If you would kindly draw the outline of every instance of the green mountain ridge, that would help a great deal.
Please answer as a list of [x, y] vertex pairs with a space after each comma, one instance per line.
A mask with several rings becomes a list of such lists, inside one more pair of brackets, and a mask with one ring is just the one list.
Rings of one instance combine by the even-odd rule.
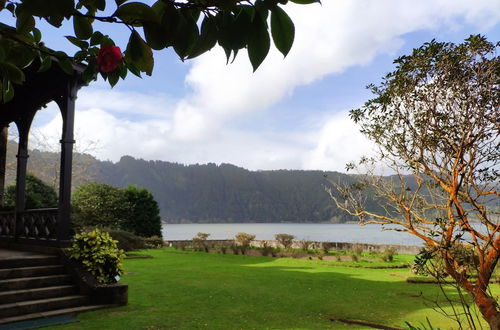
[[[90, 155], [74, 153], [73, 187], [92, 181], [105, 183], [118, 187], [133, 185], [145, 188], [152, 192], [160, 207], [162, 219], [170, 223], [232, 223], [255, 222], [270, 223], [275, 222], [314, 223], [339, 223], [355, 220], [336, 207], [325, 190], [329, 179], [349, 183], [355, 182], [352, 176], [336, 172], [293, 170], [252, 171], [229, 164], [204, 164], [186, 165], [163, 161], [148, 161], [124, 155], [118, 162], [100, 161]], [[59, 159], [59, 153], [31, 150], [28, 171], [50, 184], [57, 186], [57, 178]], [[15, 168], [15, 152], [18, 146], [13, 142], [9, 142], [8, 163], [7, 181], [9, 185], [14, 182]]]

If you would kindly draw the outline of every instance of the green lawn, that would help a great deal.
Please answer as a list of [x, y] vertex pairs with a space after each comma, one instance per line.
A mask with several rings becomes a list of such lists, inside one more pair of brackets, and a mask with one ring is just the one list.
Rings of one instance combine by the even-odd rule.
[[[257, 257], [181, 251], [166, 248], [159, 250], [149, 250], [143, 252], [154, 257], [149, 259], [128, 259], [125, 263], [126, 273], [121, 282], [129, 284], [129, 305], [124, 307], [81, 314], [79, 323], [56, 327], [58, 329], [271, 329], [364, 329], [360, 326], [350, 326], [337, 322], [332, 322], [330, 318], [343, 318], [363, 320], [390, 326], [403, 327], [406, 320], [415, 324], [429, 317], [433, 325], [446, 329], [453, 327], [452, 323], [426, 305], [423, 297], [434, 298], [438, 291], [436, 286], [429, 284], [407, 284], [404, 279], [411, 275], [407, 269], [371, 269], [335, 266], [326, 261], [302, 260], [286, 258]], [[499, 286], [495, 285], [494, 290], [499, 293]]]

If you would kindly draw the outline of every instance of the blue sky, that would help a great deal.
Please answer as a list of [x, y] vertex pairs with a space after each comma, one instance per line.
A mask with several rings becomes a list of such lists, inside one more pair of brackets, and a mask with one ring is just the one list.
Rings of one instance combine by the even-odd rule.
[[[346, 163], [372, 151], [372, 144], [359, 134], [356, 127], [348, 118], [348, 110], [361, 106], [370, 96], [365, 85], [380, 82], [381, 77], [392, 69], [393, 59], [434, 38], [440, 41], [460, 42], [469, 35], [479, 33], [486, 35], [491, 42], [500, 40], [500, 1], [487, 0], [469, 1], [438, 0], [430, 1], [388, 0], [325, 0], [322, 5], [305, 6], [291, 5], [284, 6], [296, 24], [296, 41], [288, 57], [284, 58], [274, 49], [256, 73], [252, 72], [246, 53], [241, 51], [234, 64], [226, 65], [223, 53], [218, 48], [194, 60], [182, 63], [172, 50], [156, 52], [154, 76], [141, 79], [130, 77], [112, 89], [100, 80], [81, 90], [77, 102], [76, 134], [77, 150], [89, 151], [100, 159], [116, 161], [125, 155], [151, 160], [155, 159], [184, 163], [230, 163], [250, 169], [314, 169], [343, 171]], [[61, 123], [55, 107], [51, 105], [36, 117], [34, 135], [42, 136], [56, 149]], [[43, 30], [48, 45], [54, 48], [70, 48], [60, 35], [66, 33], [47, 28]], [[114, 28], [108, 32], [124, 50], [127, 36]], [[47, 145], [34, 138], [33, 147]]]

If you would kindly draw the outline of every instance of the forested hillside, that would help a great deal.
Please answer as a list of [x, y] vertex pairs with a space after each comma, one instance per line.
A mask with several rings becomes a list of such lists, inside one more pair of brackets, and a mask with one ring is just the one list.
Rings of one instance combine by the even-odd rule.
[[[146, 161], [125, 156], [117, 163], [99, 161], [91, 156], [76, 154], [74, 166], [74, 185], [93, 181], [106, 183], [119, 187], [134, 185], [145, 188], [152, 192], [160, 207], [162, 219], [170, 223], [186, 222], [342, 222], [353, 220], [344, 213], [336, 208], [323, 187], [328, 183], [325, 177], [346, 182], [354, 182], [351, 176], [334, 172], [287, 170], [265, 171], [251, 171], [229, 164], [185, 165], [161, 161]], [[33, 150], [30, 154], [30, 162], [29, 171], [40, 177], [50, 184], [57, 185], [56, 175], [59, 159], [58, 154]], [[13, 164], [16, 145], [12, 142], [9, 146], [9, 163]], [[11, 184], [14, 171], [9, 171]]]

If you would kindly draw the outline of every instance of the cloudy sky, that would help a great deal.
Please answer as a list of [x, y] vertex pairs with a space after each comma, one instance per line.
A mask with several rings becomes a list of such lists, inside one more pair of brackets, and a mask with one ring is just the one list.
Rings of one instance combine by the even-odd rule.
[[[226, 65], [223, 51], [215, 49], [196, 59], [182, 63], [171, 49], [156, 54], [154, 76], [141, 79], [130, 77], [112, 89], [100, 80], [81, 90], [77, 101], [76, 136], [79, 150], [88, 150], [99, 159], [117, 161], [124, 155], [151, 160], [155, 159], [183, 163], [230, 163], [250, 169], [315, 169], [344, 171], [346, 163], [371, 152], [371, 144], [360, 135], [348, 116], [348, 111], [363, 104], [371, 96], [365, 88], [368, 83], [377, 83], [383, 75], [391, 70], [393, 59], [434, 38], [440, 41], [460, 42], [471, 34], [484, 34], [491, 41], [500, 41], [500, 0], [323, 0], [323, 5], [304, 6], [289, 4], [284, 7], [296, 25], [296, 39], [293, 47], [285, 60], [274, 48], [257, 72], [253, 74], [246, 52], [240, 52], [234, 64]], [[62, 121], [55, 107], [50, 106], [37, 114], [35, 125], [37, 134], [52, 138], [52, 145], [56, 147]], [[66, 47], [53, 30], [46, 30], [48, 45], [54, 48]], [[122, 49], [126, 47], [124, 37], [111, 34]]]

